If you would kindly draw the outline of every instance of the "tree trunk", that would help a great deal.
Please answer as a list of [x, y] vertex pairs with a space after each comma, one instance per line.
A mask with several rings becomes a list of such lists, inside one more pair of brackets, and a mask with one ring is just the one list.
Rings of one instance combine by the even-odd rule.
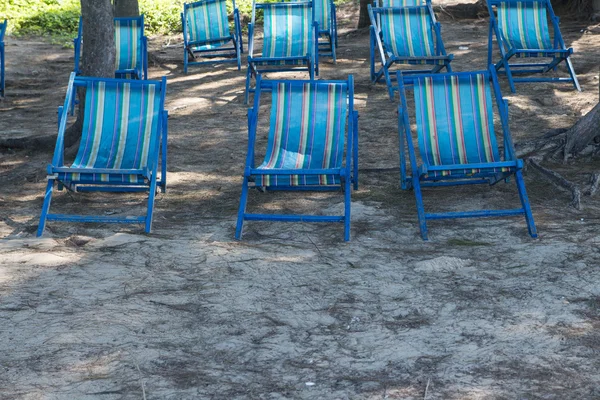
[[566, 140], [564, 150], [564, 161], [571, 155], [575, 156], [597, 137], [600, 137], [600, 102], [594, 108], [576, 122], [565, 134]]
[[360, 0], [360, 8], [358, 25], [357, 29], [365, 28], [369, 26], [370, 26], [370, 19], [368, 13], [368, 4], [372, 3], [371, 2], [370, 0]]
[[139, 16], [139, 4], [138, 0], [114, 0], [114, 17], [135, 17]]
[[[83, 46], [81, 58], [81, 72], [83, 76], [114, 77], [115, 65], [115, 52], [114, 35], [113, 8], [110, 0], [81, 0], [81, 7], [83, 26]], [[70, 147], [80, 139], [83, 122], [83, 112], [85, 105], [85, 91], [82, 87], [78, 92], [79, 105], [76, 122], [65, 131], [65, 147]]]

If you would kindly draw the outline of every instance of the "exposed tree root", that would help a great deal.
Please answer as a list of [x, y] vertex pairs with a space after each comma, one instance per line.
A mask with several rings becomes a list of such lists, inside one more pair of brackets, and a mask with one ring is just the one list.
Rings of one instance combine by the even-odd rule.
[[585, 193], [586, 195], [593, 196], [597, 191], [600, 185], [600, 173], [596, 172], [591, 175], [590, 182], [590, 187]]
[[567, 190], [571, 193], [572, 197], [571, 205], [578, 210], [582, 210], [581, 199], [581, 191], [577, 185], [570, 181], [565, 178], [556, 172], [540, 165], [538, 161], [534, 158], [528, 158], [527, 163], [537, 171], [555, 186], [562, 189]]

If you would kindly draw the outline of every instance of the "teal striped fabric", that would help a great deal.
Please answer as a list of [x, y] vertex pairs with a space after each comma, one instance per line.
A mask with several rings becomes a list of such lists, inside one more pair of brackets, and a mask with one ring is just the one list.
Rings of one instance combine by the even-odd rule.
[[[494, 130], [491, 94], [488, 78], [483, 74], [461, 76], [454, 75], [435, 77], [425, 77], [414, 80], [414, 96], [419, 148], [424, 164], [434, 166], [458, 164], [481, 163], [500, 161]], [[470, 174], [479, 172], [476, 170], [465, 170], [461, 173]], [[451, 171], [444, 171], [440, 175], [448, 175]]]
[[143, 61], [142, 50], [143, 25], [140, 18], [122, 19], [118, 17], [115, 21], [115, 44], [116, 48], [115, 61], [117, 71], [130, 70], [136, 70], [141, 71]]
[[[347, 85], [328, 83], [324, 84], [314, 83], [293, 84], [285, 82], [276, 84], [272, 91], [272, 99], [269, 134], [265, 161], [257, 168], [266, 170], [273, 169], [313, 169], [338, 168], [342, 167], [347, 115]], [[339, 176], [321, 175], [265, 175], [256, 177], [258, 186], [339, 185]]]
[[382, 3], [382, 7], [405, 7], [418, 6], [425, 5], [425, 0], [381, 0]]
[[[302, 5], [295, 3], [272, 3], [264, 6], [264, 31], [263, 52], [262, 57], [272, 58], [277, 57], [306, 57], [311, 50], [312, 18], [312, 11], [310, 2]], [[299, 61], [300, 64], [306, 61]]]
[[[386, 50], [391, 56], [402, 57], [430, 57], [435, 56], [435, 51], [433, 33], [433, 22], [426, 6], [415, 8], [387, 8], [382, 10], [380, 14], [380, 23], [383, 41]], [[444, 60], [439, 60], [442, 65]]]
[[71, 168], [96, 168], [115, 169], [115, 174], [106, 174], [68, 173], [58, 177], [63, 180], [88, 182], [126, 182], [135, 183], [143, 181], [144, 176], [118, 174], [118, 169], [145, 169], [148, 165], [151, 149], [155, 146], [159, 131], [160, 94], [159, 85], [134, 85], [127, 83], [91, 82], [87, 84], [82, 137], [77, 155]]
[[546, 5], [543, 2], [502, 2], [497, 5], [497, 17], [500, 31], [506, 41], [515, 49], [542, 50], [551, 50], [554, 48], [549, 33], [546, 9]]
[[313, 4], [315, 9], [315, 19], [318, 23], [318, 27], [320, 31], [329, 31], [331, 23], [331, 4], [330, 0], [313, 0]]
[[[198, 44], [193, 50], [205, 50], [217, 48], [231, 41], [231, 37], [226, 6], [226, 0], [208, 0], [206, 1], [200, 1], [189, 5], [186, 9], [186, 15], [185, 15], [187, 26], [188, 42], [192, 44]], [[227, 38], [222, 40], [207, 43], [205, 42], [222, 38]]]

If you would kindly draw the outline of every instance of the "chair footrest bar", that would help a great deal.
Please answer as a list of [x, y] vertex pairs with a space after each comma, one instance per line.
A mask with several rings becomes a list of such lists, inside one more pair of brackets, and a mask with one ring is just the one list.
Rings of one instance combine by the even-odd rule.
[[[336, 185], [332, 186], [273, 186], [263, 187], [268, 191], [317, 191], [321, 192], [328, 191], [340, 191], [343, 187], [340, 185]], [[254, 186], [258, 189], [261, 186]]]
[[79, 215], [59, 214], [47, 214], [47, 220], [52, 221], [79, 222], [87, 222], [110, 223], [143, 223], [146, 221], [146, 217], [142, 216], [83, 216]]
[[496, 217], [525, 214], [524, 208], [519, 208], [517, 209], [495, 210], [482, 210], [462, 212], [433, 213], [425, 213], [425, 219], [446, 219], [463, 218], [486, 217]]
[[344, 222], [344, 216], [325, 216], [305, 215], [267, 214], [244, 214], [244, 219], [247, 220], [258, 221], [262, 220], [269, 221], [292, 222]]

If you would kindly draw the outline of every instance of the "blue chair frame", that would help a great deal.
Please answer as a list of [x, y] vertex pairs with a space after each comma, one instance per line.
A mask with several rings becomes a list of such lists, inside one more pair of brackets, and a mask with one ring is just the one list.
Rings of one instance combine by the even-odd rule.
[[[400, 103], [398, 107], [398, 124], [400, 155], [401, 189], [414, 189], [421, 236], [423, 240], [428, 240], [427, 220], [480, 217], [499, 217], [517, 215], [524, 215], [529, 233], [533, 238], [537, 237], [537, 232], [534, 221], [522, 174], [523, 161], [517, 158], [510, 133], [509, 126], [508, 101], [502, 98], [496, 72], [491, 64], [488, 71], [424, 75], [404, 77], [400, 71], [397, 72], [399, 85]], [[504, 161], [446, 165], [431, 165], [421, 156], [422, 165], [418, 166], [409, 117], [406, 95], [406, 87], [412, 87], [417, 80], [423, 80], [430, 77], [435, 80], [442, 80], [449, 76], [466, 77], [473, 76], [477, 74], [483, 74], [489, 85], [490, 80], [492, 86], [501, 121], [504, 141]], [[491, 210], [480, 210], [461, 212], [426, 213], [424, 208], [421, 187], [429, 187], [474, 184], [486, 184], [493, 185], [502, 180], [508, 181], [510, 175], [514, 175], [522, 207], [515, 209]], [[406, 152], [407, 150], [412, 174], [408, 175], [406, 164]], [[480, 171], [477, 173], [464, 174], [467, 169]], [[451, 171], [450, 175], [443, 175], [443, 171]]]
[[[446, 68], [447, 72], [452, 72], [450, 64], [453, 59], [453, 55], [446, 53], [441, 34], [441, 25], [436, 19], [430, 0], [427, 0], [424, 5], [420, 5], [403, 7], [373, 7], [370, 3], [368, 6], [368, 11], [371, 22], [370, 33], [370, 74], [372, 82], [376, 83], [384, 77], [388, 90], [390, 100], [394, 100], [394, 92], [398, 89], [397, 82], [394, 86], [395, 76], [390, 73], [390, 69], [394, 64], [415, 65], [430, 65], [431, 69], [404, 70], [402, 74], [423, 74], [436, 73]], [[407, 9], [415, 12], [426, 9], [429, 16], [434, 37], [434, 56], [398, 56], [393, 54], [387, 47], [383, 39], [383, 34], [381, 28], [381, 14], [391, 12], [406, 12]], [[375, 65], [376, 53], [376, 48], [380, 59], [381, 66], [377, 69]]]
[[[249, 94], [255, 92], [250, 83], [252, 76], [257, 78], [260, 74], [269, 72], [308, 71], [310, 79], [313, 80], [315, 76], [319, 74], [318, 66], [319, 62], [318, 24], [315, 20], [313, 1], [304, 1], [269, 3], [257, 3], [253, 0], [251, 22], [248, 26], [248, 48], [246, 85], [245, 98], [245, 104], [248, 104], [249, 98]], [[312, 38], [308, 38], [313, 44], [308, 46], [308, 53], [302, 56], [288, 57], [276, 57], [254, 56], [254, 49], [256, 18], [256, 11], [272, 7], [275, 8], [304, 7], [310, 4], [312, 15]]]
[[[262, 80], [260, 74], [257, 78], [257, 89], [253, 105], [248, 112], [248, 150], [244, 174], [235, 235], [236, 240], [240, 240], [242, 236], [243, 224], [245, 220], [258, 220], [292, 222], [344, 222], [344, 241], [350, 241], [351, 188], [358, 189], [358, 111], [354, 110], [354, 84], [353, 75], [349, 76], [347, 81], [326, 80], [320, 81], [306, 81], [296, 80], [290, 81]], [[298, 86], [310, 83], [321, 85], [342, 84], [346, 85], [347, 103], [347, 124], [345, 132], [346, 143], [345, 154], [345, 161], [340, 168], [320, 169], [309, 169], [257, 168], [255, 164], [255, 147], [261, 96], [261, 92], [272, 92], [278, 83], [287, 83]], [[300, 176], [317, 175], [332, 175], [339, 178], [339, 184], [323, 186], [314, 185], [298, 186], [268, 186], [264, 187], [252, 186], [256, 188], [275, 191], [337, 191], [343, 188], [344, 194], [344, 216], [327, 216], [284, 214], [255, 214], [246, 212], [247, 201], [250, 184], [256, 177], [267, 176], [296, 175]]]
[[[566, 48], [559, 26], [559, 19], [554, 13], [550, 0], [488, 0], [487, 4], [490, 16], [488, 44], [488, 64], [493, 64], [493, 36], [495, 36], [501, 56], [500, 60], [494, 64], [497, 72], [506, 75], [512, 92], [516, 93], [515, 82], [571, 82], [576, 90], [582, 91], [569, 56], [573, 54], [573, 48]], [[553, 43], [553, 49], [522, 49], [513, 47], [503, 34], [500, 29], [498, 20], [494, 12], [494, 8], [501, 4], [530, 4], [537, 3], [544, 6], [553, 27], [554, 36]], [[520, 74], [543, 74], [552, 70], [556, 71], [558, 65], [564, 60], [570, 77], [533, 77], [517, 78], [512, 75]], [[512, 57], [519, 58], [528, 58], [537, 57], [552, 58], [548, 63], [538, 62], [508, 63]]]
[[[115, 78], [128, 78], [128, 75], [131, 75], [133, 79], [147, 79], [148, 73], [147, 37], [142, 33], [140, 48], [140, 57], [141, 59], [138, 66], [134, 69], [120, 70], [115, 68]], [[77, 75], [81, 74], [80, 67], [81, 48], [83, 43], [83, 22], [81, 17], [79, 18], [78, 37], [73, 39], [74, 47], [74, 70]], [[144, 16], [143, 14], [138, 17], [122, 17], [114, 18], [115, 24], [119, 21], [136, 21], [140, 24], [142, 32], [144, 32]]]
[[[336, 54], [336, 49], [338, 46], [337, 21], [336, 7], [333, 0], [312, 0], [315, 2], [320, 1], [322, 6], [326, 5], [329, 9], [329, 19], [328, 23], [329, 27], [328, 29], [323, 29], [324, 24], [317, 15], [316, 19], [319, 27], [318, 35], [320, 39], [325, 37], [326, 41], [318, 40], [319, 52], [319, 56], [331, 57], [334, 64], [336, 64], [337, 59]], [[316, 8], [314, 13], [317, 13]]]
[[[235, 0], [233, 0], [234, 32], [228, 36], [206, 40], [202, 40], [190, 41], [189, 28], [187, 20], [187, 16], [191, 9], [200, 5], [210, 3], [214, 3], [226, 0], [201, 0], [193, 3], [184, 3], [184, 11], [181, 15], [184, 41], [184, 73], [188, 72], [188, 66], [192, 65], [196, 65], [237, 62], [238, 70], [241, 70], [241, 55], [243, 52], [243, 44], [241, 30], [240, 16], [238, 8], [236, 7]], [[218, 59], [207, 61], [194, 61], [190, 62], [189, 58], [195, 59], [198, 53], [201, 57], [212, 58], [218, 58]], [[232, 47], [221, 47], [222, 41], [232, 41]], [[219, 46], [210, 49], [210, 45], [218, 42]], [[209, 46], [209, 48], [198, 48], [203, 46]]]
[[[166, 81], [164, 76], [161, 81], [141, 80], [127, 80], [107, 78], [84, 77], [78, 76], [73, 72], [70, 77], [64, 104], [58, 108], [58, 134], [53, 158], [47, 169], [48, 178], [37, 234], [38, 238], [43, 234], [47, 221], [79, 222], [118, 223], [137, 223], [145, 225], [145, 232], [149, 233], [151, 229], [155, 197], [158, 187], [162, 193], [166, 192], [168, 120], [168, 113], [165, 109]], [[149, 149], [149, 161], [145, 168], [139, 169], [73, 168], [64, 165], [64, 137], [67, 126], [68, 111], [77, 94], [77, 89], [93, 82], [102, 82], [107, 85], [128, 83], [132, 87], [146, 87], [153, 86], [160, 91], [160, 99], [156, 138], [153, 147]], [[55, 183], [57, 183], [57, 189], [61, 190], [66, 187], [69, 191], [80, 192], [148, 192], [147, 214], [143, 216], [119, 216], [56, 214], [49, 213], [52, 195]], [[118, 182], [97, 180], [93, 182], [63, 181], [58, 175], [70, 173], [132, 175], [144, 178], [144, 182]], [[158, 177], [159, 165], [160, 156], [160, 177]]]
[[5, 97], [5, 47], [4, 38], [7, 27], [7, 20], [5, 19], [0, 25], [0, 97]]

